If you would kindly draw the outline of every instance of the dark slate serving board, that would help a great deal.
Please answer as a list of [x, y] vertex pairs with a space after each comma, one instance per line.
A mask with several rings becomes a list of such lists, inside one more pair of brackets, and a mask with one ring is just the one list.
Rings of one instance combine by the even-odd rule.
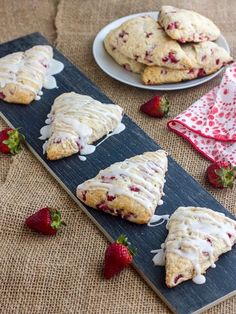
[[[151, 228], [145, 225], [136, 225], [123, 220], [86, 207], [80, 203], [74, 195], [77, 185], [97, 174], [99, 170], [108, 166], [113, 163], [147, 151], [155, 151], [160, 147], [126, 115], [123, 120], [127, 128], [121, 134], [111, 137], [100, 146], [93, 154], [88, 156], [86, 162], [80, 161], [77, 155], [57, 161], [48, 161], [42, 153], [42, 142], [38, 138], [40, 129], [43, 125], [54, 99], [62, 93], [72, 91], [89, 95], [94, 98], [105, 103], [113, 102], [106, 96], [82, 73], [64, 57], [61, 53], [54, 49], [54, 57], [65, 64], [65, 70], [56, 76], [59, 89], [49, 90], [44, 90], [44, 95], [40, 101], [35, 101], [29, 106], [7, 104], [1, 101], [0, 106], [1, 116], [11, 125], [15, 127], [21, 127], [30, 149], [71, 196], [107, 237], [111, 241], [122, 233], [126, 234], [134, 246], [138, 247], [138, 252], [133, 264], [136, 269], [158, 295], [169, 307], [173, 312], [181, 314], [199, 313], [229, 297], [236, 294], [236, 248], [222, 256], [218, 262], [216, 269], [208, 269], [206, 277], [206, 284], [197, 286], [190, 281], [181, 284], [175, 288], [169, 289], [165, 286], [164, 279], [165, 273], [163, 267], [154, 267], [152, 260], [153, 255], [150, 251], [159, 247], [165, 240], [167, 233], [164, 223], [158, 227]], [[158, 208], [158, 214], [170, 214], [179, 206], [199, 206], [208, 207], [224, 213], [229, 217], [235, 218], [220, 204], [197, 182], [176, 163], [173, 159], [169, 156], [169, 169], [166, 178], [164, 204]], [[27, 49], [37, 44], [48, 44], [47, 40], [38, 33], [35, 33], [0, 45], [0, 57], [13, 52]]]

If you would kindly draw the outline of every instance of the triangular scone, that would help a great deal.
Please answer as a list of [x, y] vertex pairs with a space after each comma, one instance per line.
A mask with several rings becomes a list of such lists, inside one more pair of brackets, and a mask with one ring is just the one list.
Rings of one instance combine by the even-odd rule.
[[77, 197], [88, 206], [123, 218], [136, 223], [143, 224], [148, 223], [154, 213], [157, 206], [160, 202], [163, 193], [163, 189], [165, 181], [165, 174], [168, 162], [166, 154], [162, 149], [154, 152], [149, 152], [133, 157], [122, 162], [118, 162], [105, 169], [100, 171], [96, 177], [85, 182], [77, 187]]
[[149, 16], [140, 16], [129, 20], [113, 31], [109, 39], [109, 43], [112, 49], [116, 49], [126, 56], [138, 62], [148, 65], [155, 65], [164, 66], [176, 69], [182, 69], [191, 68], [192, 65], [190, 60], [177, 42], [168, 37], [159, 24], [154, 19]]
[[119, 50], [115, 48], [110, 45], [110, 39], [113, 35], [113, 32], [115, 31], [111, 31], [106, 37], [104, 40], [104, 46], [106, 50], [109, 54], [118, 64], [122, 66], [128, 71], [136, 73], [141, 73], [145, 67], [145, 65], [134, 60], [122, 54]]
[[231, 250], [236, 240], [236, 221], [233, 220], [227, 217], [222, 213], [216, 212], [208, 208], [192, 207], [179, 207], [172, 215], [167, 225], [169, 233], [165, 242], [166, 266], [166, 283], [168, 287], [173, 287], [184, 281], [191, 279], [196, 283], [203, 283], [205, 278], [201, 274], [205, 273], [209, 267], [215, 267], [215, 263], [221, 254]]
[[46, 45], [39, 45], [34, 47], [24, 52], [18, 52], [10, 54], [0, 59], [0, 98], [7, 102], [13, 103], [26, 104], [30, 104], [35, 98], [36, 100], [37, 95], [41, 90], [44, 82], [47, 71], [51, 63], [53, 56], [53, 51], [51, 47]]
[[212, 21], [205, 17], [193, 11], [189, 10], [176, 8], [172, 6], [162, 6], [159, 15], [158, 21], [160, 24], [171, 38], [178, 41], [182, 43], [189, 42], [196, 42], [209, 41], [216, 40], [220, 35], [220, 31], [216, 25]]
[[143, 82], [148, 85], [156, 84], [173, 83], [182, 81], [186, 80], [190, 80], [204, 76], [215, 72], [225, 65], [233, 62], [233, 59], [225, 49], [217, 45], [216, 43], [207, 41], [197, 44], [186, 44], [183, 48], [186, 54], [190, 58], [193, 65], [193, 68], [189, 70], [178, 70], [155, 66], [145, 67], [141, 77]]
[[113, 104], [104, 104], [86, 95], [82, 95], [72, 92], [70, 93], [65, 93], [56, 98], [46, 121], [47, 125], [41, 129], [41, 139], [45, 139], [49, 138], [44, 147], [48, 159], [53, 160], [59, 159], [80, 152], [83, 154], [88, 154], [91, 148], [90, 144], [98, 140], [112, 131], [120, 125], [123, 115], [123, 110], [120, 106]]

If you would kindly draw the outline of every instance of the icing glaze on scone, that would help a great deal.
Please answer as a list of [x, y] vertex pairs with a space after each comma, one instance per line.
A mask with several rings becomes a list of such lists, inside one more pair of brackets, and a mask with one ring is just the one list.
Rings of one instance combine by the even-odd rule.
[[197, 78], [205, 76], [215, 72], [224, 66], [234, 61], [226, 50], [215, 43], [209, 41], [196, 44], [187, 44], [183, 46], [183, 49], [190, 59], [193, 65], [193, 68], [189, 70], [178, 70], [155, 66], [145, 67], [141, 77], [144, 83], [148, 85], [157, 84], [173, 83]]
[[173, 39], [178, 41], [182, 43], [189, 42], [196, 42], [209, 41], [216, 40], [220, 35], [220, 31], [216, 25], [212, 21], [205, 17], [193, 11], [183, 9], [179, 9], [172, 6], [162, 6], [159, 16], [158, 20], [160, 24], [164, 29], [167, 34]]
[[63, 64], [59, 61], [53, 60], [53, 52], [51, 47], [46, 45], [35, 46], [24, 52], [15, 52], [0, 59], [0, 97], [5, 101], [13, 103], [29, 104], [33, 99], [39, 100], [42, 94], [41, 87], [50, 88], [55, 88], [57, 87], [55, 79], [52, 75], [60, 72], [63, 68]]
[[191, 279], [198, 284], [205, 283], [205, 278], [203, 275], [209, 267], [216, 267], [215, 263], [221, 254], [231, 250], [236, 240], [236, 221], [227, 217], [222, 213], [216, 212], [208, 208], [192, 207], [179, 207], [172, 215], [167, 225], [169, 232], [165, 242], [162, 246], [162, 250], [159, 250], [153, 260], [156, 265], [159, 261], [163, 260], [163, 250], [165, 251], [166, 283], [168, 287], [173, 287], [182, 282]]
[[128, 20], [112, 32], [108, 39], [109, 45], [113, 51], [118, 50], [123, 55], [137, 62], [149, 65], [155, 65], [164, 66], [177, 69], [187, 69], [192, 67], [191, 62], [177, 42], [169, 38], [157, 22], [149, 16], [141, 16]]
[[108, 105], [102, 103], [86, 95], [81, 95], [73, 92], [63, 94], [56, 98], [46, 121], [47, 125], [40, 130], [41, 135], [40, 139], [44, 140], [49, 139], [44, 146], [48, 158], [52, 160], [62, 158], [80, 152], [83, 156], [91, 153], [95, 150], [96, 146], [91, 144], [106, 135], [110, 136], [110, 132], [118, 133], [123, 130], [119, 128], [122, 118], [123, 110], [120, 106], [112, 104]]
[[121, 217], [136, 223], [147, 223], [153, 215], [156, 208], [160, 201], [163, 194], [163, 189], [165, 181], [165, 173], [167, 170], [167, 160], [166, 153], [161, 150], [154, 152], [149, 152], [133, 157], [122, 162], [118, 162], [105, 169], [100, 171], [96, 177], [85, 182], [77, 187], [77, 197], [87, 205], [96, 209], [115, 215], [120, 215]]

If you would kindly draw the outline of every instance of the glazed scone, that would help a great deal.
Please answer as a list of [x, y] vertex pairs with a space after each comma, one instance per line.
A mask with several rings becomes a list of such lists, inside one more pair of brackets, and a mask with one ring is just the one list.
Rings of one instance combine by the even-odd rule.
[[101, 170], [95, 178], [88, 180], [78, 186], [76, 194], [79, 199], [87, 205], [93, 208], [116, 216], [120, 216], [125, 219], [140, 224], [148, 223], [153, 215], [157, 206], [160, 202], [163, 194], [163, 189], [165, 181], [165, 174], [167, 170], [167, 166], [168, 162], [166, 153], [162, 150], [152, 152], [147, 152], [141, 155], [135, 156], [122, 162], [118, 162], [103, 170]]
[[53, 160], [59, 159], [80, 152], [86, 154], [91, 148], [91, 144], [109, 133], [115, 129], [120, 125], [123, 115], [123, 110], [120, 106], [113, 104], [104, 104], [86, 95], [82, 95], [72, 92], [70, 93], [65, 93], [56, 98], [46, 121], [49, 124], [41, 129], [41, 139], [49, 139], [44, 143], [44, 148], [48, 159]]
[[196, 44], [187, 44], [183, 46], [183, 49], [190, 59], [194, 67], [189, 70], [178, 70], [170, 69], [162, 67], [154, 66], [145, 67], [144, 71], [142, 73], [141, 77], [144, 84], [148, 85], [157, 84], [174, 83], [186, 80], [190, 80], [204, 76], [213, 73], [217, 71], [222, 67], [233, 62], [233, 58], [229, 54], [224, 48], [218, 46], [216, 43], [208, 41]]
[[9, 103], [30, 104], [37, 96], [43, 85], [47, 71], [49, 67], [53, 57], [53, 51], [51, 47], [46, 45], [39, 45], [34, 47], [24, 52], [18, 52], [10, 54], [0, 59], [0, 98]]
[[115, 31], [112, 31], [105, 37], [104, 42], [104, 46], [109, 55], [120, 65], [122, 66], [128, 71], [136, 73], [141, 73], [143, 70], [145, 66], [145, 65], [134, 60], [126, 56], [119, 52], [119, 50], [115, 48], [110, 45], [110, 39], [113, 35], [113, 32]]
[[168, 35], [173, 39], [178, 41], [182, 43], [189, 42], [193, 42], [212, 41], [217, 39], [220, 35], [220, 31], [216, 25], [209, 19], [193, 11], [189, 10], [182, 9], [176, 8], [172, 6], [162, 6], [159, 15], [158, 21]]
[[231, 250], [236, 240], [236, 221], [231, 219], [220, 213], [207, 208], [193, 207], [179, 207], [172, 215], [167, 225], [169, 232], [165, 242], [165, 257], [166, 279], [166, 283], [168, 287], [173, 287], [184, 281], [191, 279], [196, 283], [200, 284], [205, 282], [205, 278], [203, 275], [209, 267], [216, 267], [215, 263], [221, 254]]
[[179, 44], [168, 36], [166, 34], [155, 20], [149, 16], [139, 16], [124, 22], [121, 26], [114, 30], [109, 38], [109, 44], [112, 49], [117, 50], [128, 58], [147, 65], [155, 65], [164, 66], [176, 69], [186, 69], [192, 67], [191, 61], [186, 55]]

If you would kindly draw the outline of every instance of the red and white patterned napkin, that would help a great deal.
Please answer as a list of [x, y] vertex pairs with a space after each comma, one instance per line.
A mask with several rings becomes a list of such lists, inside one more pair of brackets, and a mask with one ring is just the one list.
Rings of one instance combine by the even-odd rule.
[[186, 110], [173, 119], [168, 122], [168, 128], [188, 140], [199, 152], [212, 161], [227, 161], [236, 166], [236, 62], [226, 69], [220, 85], [216, 87], [194, 103]]

